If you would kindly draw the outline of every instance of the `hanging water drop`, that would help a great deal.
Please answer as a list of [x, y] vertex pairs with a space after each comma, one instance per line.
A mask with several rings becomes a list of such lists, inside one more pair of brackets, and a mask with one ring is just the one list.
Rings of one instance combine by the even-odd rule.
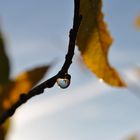
[[59, 78], [58, 76], [57, 83], [57, 84], [60, 88], [64, 89], [67, 88], [70, 84], [71, 79], [71, 75], [67, 73], [63, 74], [61, 74]]
[[58, 78], [57, 81], [58, 86], [63, 89], [67, 88], [70, 84], [70, 80], [66, 78]]

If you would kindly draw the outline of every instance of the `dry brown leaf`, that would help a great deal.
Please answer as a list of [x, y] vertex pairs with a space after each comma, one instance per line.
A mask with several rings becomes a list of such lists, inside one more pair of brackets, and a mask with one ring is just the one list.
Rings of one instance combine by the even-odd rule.
[[115, 69], [111, 67], [108, 61], [108, 52], [109, 48], [112, 43], [112, 39], [108, 31], [105, 23], [103, 20], [103, 14], [101, 10], [102, 6], [102, 1], [100, 0], [81, 0], [80, 11], [81, 16], [82, 14], [82, 23], [81, 23], [77, 38], [77, 44], [84, 60], [85, 64], [101, 79], [107, 83], [113, 86], [118, 86], [120, 87], [125, 86], [125, 85], [120, 78], [118, 74], [115, 70]]
[[6, 55], [5, 46], [4, 38], [0, 29], [0, 84], [4, 84], [8, 82], [9, 80], [10, 69], [8, 56]]

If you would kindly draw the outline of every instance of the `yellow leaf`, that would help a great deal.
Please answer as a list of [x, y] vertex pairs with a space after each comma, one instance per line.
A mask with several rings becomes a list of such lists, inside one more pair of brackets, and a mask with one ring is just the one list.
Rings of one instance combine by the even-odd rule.
[[77, 38], [77, 44], [84, 60], [85, 64], [101, 79], [107, 83], [113, 86], [125, 86], [125, 85], [120, 78], [118, 74], [115, 70], [115, 69], [111, 67], [108, 61], [108, 52], [109, 48], [112, 43], [112, 39], [108, 31], [105, 23], [103, 20], [103, 14], [101, 10], [102, 6], [102, 1], [100, 0], [81, 0], [80, 9], [80, 13], [82, 16], [82, 22], [80, 26]]
[[7, 109], [19, 99], [20, 95], [20, 94], [25, 93], [26, 93], [42, 79], [49, 67], [47, 66], [43, 66], [45, 67], [40, 67], [23, 73], [18, 76], [17, 77], [16, 79], [10, 82], [8, 86], [6, 86], [5, 91], [5, 96], [3, 102], [3, 108], [6, 109]]
[[7, 120], [6, 121], [1, 127], [0, 125], [0, 140], [5, 140], [6, 139], [6, 135], [9, 129], [10, 125], [10, 120], [9, 119]]
[[130, 137], [125, 140], [139, 140], [138, 136], [135, 134]]
[[138, 30], [139, 28], [140, 30], [140, 15], [138, 16], [137, 17], [135, 23], [135, 24]]

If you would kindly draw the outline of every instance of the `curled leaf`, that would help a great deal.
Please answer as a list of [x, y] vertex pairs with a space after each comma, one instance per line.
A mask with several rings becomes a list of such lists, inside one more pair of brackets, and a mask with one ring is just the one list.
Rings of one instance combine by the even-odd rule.
[[77, 43], [79, 50], [80, 50], [85, 63], [91, 70], [92, 72], [96, 74], [98, 78], [113, 86], [118, 86], [120, 87], [125, 86], [125, 85], [120, 78], [118, 74], [114, 68], [110, 66], [109, 62], [108, 61], [108, 52], [109, 48], [112, 43], [112, 39], [108, 31], [105, 23], [103, 20], [103, 14], [101, 10], [102, 6], [102, 1], [100, 0], [81, 0], [80, 9], [80, 13], [82, 16], [82, 23], [81, 23], [77, 38]]

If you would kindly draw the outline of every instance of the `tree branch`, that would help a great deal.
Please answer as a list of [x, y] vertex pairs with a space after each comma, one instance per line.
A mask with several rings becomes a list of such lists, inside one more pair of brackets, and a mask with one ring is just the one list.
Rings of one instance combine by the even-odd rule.
[[55, 84], [58, 78], [65, 78], [66, 76], [69, 77], [69, 81], [70, 79], [70, 75], [68, 74], [68, 70], [72, 62], [72, 59], [74, 54], [76, 38], [78, 31], [82, 18], [80, 15], [79, 11], [80, 5], [80, 0], [74, 0], [74, 11], [73, 28], [70, 30], [69, 35], [69, 40], [68, 51], [65, 58], [65, 61], [61, 69], [56, 75], [44, 82], [32, 89], [27, 93], [25, 93], [21, 94], [19, 100], [14, 104], [7, 110], [0, 116], [0, 125], [1, 125], [10, 117], [15, 113], [16, 109], [27, 101], [31, 98], [37, 95], [39, 95], [43, 93], [46, 88], [52, 88]]

